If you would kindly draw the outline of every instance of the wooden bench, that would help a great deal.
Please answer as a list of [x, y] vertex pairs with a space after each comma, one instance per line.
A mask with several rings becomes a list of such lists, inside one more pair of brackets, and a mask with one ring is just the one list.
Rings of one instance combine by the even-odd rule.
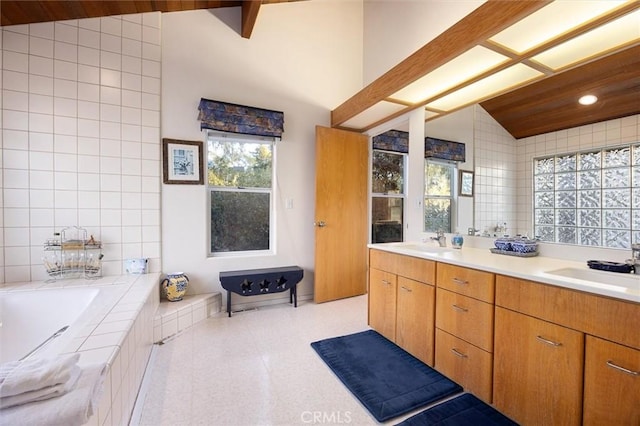
[[303, 279], [303, 269], [297, 266], [231, 271], [224, 271], [219, 273], [219, 277], [223, 288], [227, 291], [227, 308], [228, 316], [231, 317], [231, 292], [244, 296], [251, 296], [282, 292], [288, 290], [290, 291], [290, 302], [297, 308], [297, 284]]

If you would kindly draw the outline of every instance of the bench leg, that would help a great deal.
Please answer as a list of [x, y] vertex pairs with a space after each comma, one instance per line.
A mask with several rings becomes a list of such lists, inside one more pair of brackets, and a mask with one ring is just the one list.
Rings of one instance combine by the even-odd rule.
[[227, 291], [227, 307], [228, 317], [231, 317], [231, 292], [229, 291]]

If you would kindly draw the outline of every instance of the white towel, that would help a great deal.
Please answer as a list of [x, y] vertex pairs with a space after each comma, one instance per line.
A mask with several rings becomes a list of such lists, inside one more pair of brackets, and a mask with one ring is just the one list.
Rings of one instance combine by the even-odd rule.
[[82, 372], [75, 387], [69, 392], [59, 397], [12, 407], [0, 410], [0, 425], [58, 426], [78, 426], [86, 423], [96, 410], [102, 394], [104, 382], [107, 371], [105, 362], [82, 367]]
[[60, 396], [70, 391], [76, 384], [82, 372], [81, 368], [75, 364], [71, 369], [69, 379], [64, 383], [60, 383], [52, 386], [48, 386], [43, 388], [25, 392], [15, 395], [8, 396], [0, 398], [0, 409], [8, 408], [14, 406], [47, 399]]
[[73, 367], [77, 364], [79, 357], [79, 353], [74, 353], [53, 358], [29, 359], [22, 361], [13, 361], [0, 365], [0, 398], [17, 395], [28, 392], [66, 383], [70, 380]]

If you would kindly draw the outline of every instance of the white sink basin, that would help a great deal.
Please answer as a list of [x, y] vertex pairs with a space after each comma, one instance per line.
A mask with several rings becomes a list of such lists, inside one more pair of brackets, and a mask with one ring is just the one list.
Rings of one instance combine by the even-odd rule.
[[562, 268], [556, 270], [546, 271], [546, 273], [564, 277], [577, 279], [611, 285], [632, 288], [638, 288], [640, 285], [640, 275], [602, 271], [590, 269], [572, 268]]
[[453, 249], [449, 247], [441, 247], [433, 245], [427, 244], [402, 244], [397, 246], [400, 248], [410, 250], [414, 250], [422, 252], [435, 254], [453, 251]]

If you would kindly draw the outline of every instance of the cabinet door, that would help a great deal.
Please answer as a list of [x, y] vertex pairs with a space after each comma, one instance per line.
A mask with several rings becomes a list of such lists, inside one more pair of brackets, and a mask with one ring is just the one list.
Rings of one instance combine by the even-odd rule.
[[524, 425], [580, 425], [582, 415], [583, 366], [584, 360], [584, 334], [576, 331], [498, 307], [496, 307], [493, 396], [493, 403], [496, 408], [515, 421]]
[[396, 319], [396, 293], [397, 279], [396, 275], [391, 273], [372, 268], [370, 268], [369, 273], [369, 325], [375, 330], [392, 341], [395, 341]]
[[397, 310], [396, 343], [404, 349], [427, 364], [433, 367], [434, 357], [434, 321], [435, 287], [402, 277], [398, 277], [397, 288]]
[[584, 406], [584, 425], [640, 425], [640, 351], [587, 335], [586, 342]]

